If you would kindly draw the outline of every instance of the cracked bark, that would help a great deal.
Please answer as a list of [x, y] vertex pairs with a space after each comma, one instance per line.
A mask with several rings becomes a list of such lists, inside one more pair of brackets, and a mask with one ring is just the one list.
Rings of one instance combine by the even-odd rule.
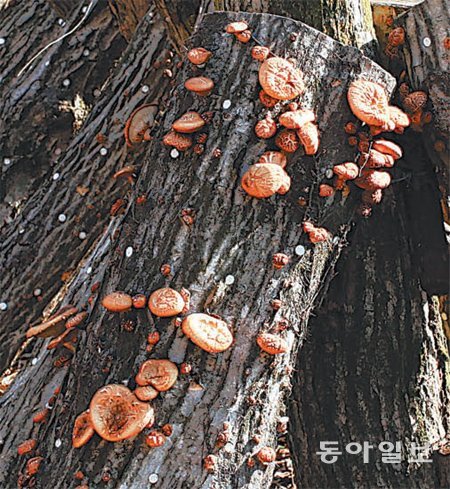
[[[391, 92], [394, 80], [355, 49], [343, 46], [321, 34], [291, 20], [267, 15], [215, 14], [205, 16], [191, 44], [205, 46], [221, 56], [214, 56], [205, 70], [217, 82], [214, 96], [199, 100], [182, 90], [182, 82], [196, 71], [185, 64], [178, 76], [153, 141], [142, 149], [140, 178], [129, 199], [145, 193], [149, 199], [143, 207], [131, 206], [125, 216], [115, 218], [85, 265], [75, 276], [64, 300], [84, 306], [93, 282], [102, 281], [100, 296], [113, 289], [147, 293], [165, 283], [158, 270], [163, 262], [171, 262], [175, 273], [170, 286], [190, 288], [193, 310], [201, 311], [208, 297], [208, 309], [223, 316], [233, 326], [236, 342], [229, 352], [212, 357], [188, 343], [168, 320], [153, 321], [144, 311], [131, 313], [137, 324], [133, 335], [120, 328], [121, 317], [108, 314], [95, 304], [71, 367], [57, 370], [52, 364], [53, 355], [45, 350], [42, 340], [30, 345], [28, 355], [38, 358], [36, 365], [28, 364], [1, 400], [1, 483], [13, 485], [24, 462], [13, 453], [19, 442], [31, 436], [39, 439], [39, 450], [46, 460], [36, 487], [68, 487], [76, 470], [82, 470], [89, 478], [90, 487], [100, 486], [101, 473], [106, 467], [111, 475], [110, 487], [143, 487], [152, 472], [160, 475], [159, 487], [239, 487], [260, 488], [269, 486], [274, 468], [249, 470], [244, 461], [257, 447], [250, 440], [255, 432], [261, 432], [261, 446], [274, 444], [276, 421], [290, 384], [287, 368], [294, 364], [296, 350], [303, 341], [310, 312], [339, 252], [341, 242], [310, 247], [299, 227], [306, 213], [343, 238], [358, 195], [328, 204], [316, 197], [316, 187], [328, 167], [354, 156], [341, 128], [351, 115], [346, 102], [347, 82], [362, 74], [383, 83]], [[289, 165], [294, 187], [287, 197], [258, 202], [245, 196], [239, 188], [240, 176], [267, 146], [255, 138], [252, 127], [264, 112], [257, 100], [257, 65], [248, 54], [248, 47], [223, 34], [223, 26], [233, 19], [248, 18], [257, 39], [294, 58], [304, 67], [309, 103], [316, 111], [322, 136], [321, 149], [317, 159], [294, 154]], [[155, 403], [158, 425], [169, 421], [175, 428], [169, 443], [151, 452], [142, 446], [142, 439], [111, 445], [94, 438], [83, 450], [70, 449], [70, 434], [74, 416], [86, 407], [91, 396], [100, 385], [128, 380], [131, 387], [139, 363], [145, 358], [145, 339], [149, 330], [159, 329], [162, 338], [152, 356], [170, 358], [179, 363], [185, 359], [194, 365], [192, 377], [180, 379], [175, 388]], [[174, 119], [189, 108], [215, 111], [205, 152], [200, 158], [190, 153], [173, 161], [160, 141]], [[254, 338], [266, 321], [273, 325], [283, 316], [291, 322], [287, 335], [292, 351], [273, 362], [258, 353]], [[202, 457], [214, 450], [215, 437], [223, 422], [230, 421], [232, 451], [219, 451], [219, 470], [212, 476], [202, 471]], [[40, 429], [31, 425], [30, 413], [44, 405], [55, 385], [64, 385], [48, 423]], [[92, 148], [79, 158], [67, 154], [67, 161], [82, 167], [96, 168], [104, 162]], [[282, 250], [293, 256], [291, 264], [280, 272], [273, 272], [271, 254]], [[180, 210], [190, 206], [198, 212], [195, 224], [189, 229], [179, 221]], [[86, 141], [106, 116], [99, 106], [92, 112], [89, 125], [93, 130], [77, 140]], [[311, 194], [308, 208], [300, 208], [295, 201], [306, 186]], [[279, 296], [285, 304], [275, 316], [270, 312], [269, 301]], [[307, 249], [302, 257], [294, 258], [293, 249], [301, 242]], [[70, 216], [60, 231], [71, 237], [68, 227], [78, 225]], [[198, 392], [187, 389], [190, 380], [202, 383], [204, 389]], [[298, 40], [293, 43], [279, 32], [299, 32]], [[225, 287], [224, 278], [229, 273], [237, 279], [234, 285]], [[215, 147], [223, 151], [219, 161], [211, 157]], [[251, 394], [258, 402], [252, 408], [245, 400]], [[221, 109], [224, 99], [233, 102], [230, 110]], [[146, 51], [149, 57], [148, 36], [137, 36], [136, 44], [147, 38]], [[133, 257], [124, 257], [124, 249], [132, 246]], [[126, 69], [122, 76], [116, 76], [117, 83], [130, 74]], [[120, 137], [117, 131], [109, 136], [113, 143]], [[127, 56], [140, 51], [134, 45]], [[123, 150], [111, 148], [111, 153], [123, 154]], [[305, 63], [314, 56], [315, 65]], [[60, 209], [51, 209], [56, 218]], [[57, 438], [63, 443], [55, 449]]]

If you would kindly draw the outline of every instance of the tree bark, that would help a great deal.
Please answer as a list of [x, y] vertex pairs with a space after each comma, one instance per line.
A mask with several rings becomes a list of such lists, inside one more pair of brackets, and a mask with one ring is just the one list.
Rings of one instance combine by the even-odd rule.
[[[204, 72], [215, 79], [217, 89], [211, 97], [199, 100], [183, 90], [183, 81], [197, 71], [186, 65], [175, 79], [174, 88], [153, 140], [138, 159], [142, 163], [139, 179], [129, 199], [147, 194], [147, 203], [141, 207], [130, 206], [125, 217], [114, 220], [109, 231], [69, 287], [64, 300], [84, 307], [93, 282], [101, 281], [100, 297], [112, 290], [147, 293], [167, 283], [176, 288], [187, 287], [192, 292], [191, 310], [217, 312], [229, 322], [235, 334], [235, 345], [224, 354], [211, 357], [187, 342], [168, 320], [153, 320], [146, 312], [132, 312], [124, 318], [109, 314], [95, 304], [70, 369], [55, 369], [42, 340], [29, 347], [37, 362], [28, 364], [2, 399], [1, 483], [13, 484], [24, 462], [13, 453], [20, 440], [37, 437], [45, 468], [37, 480], [37, 487], [68, 487], [76, 470], [81, 470], [88, 476], [90, 487], [100, 487], [103, 470], [111, 474], [110, 486], [143, 487], [152, 473], [159, 474], [158, 487], [180, 487], [263, 488], [271, 483], [273, 464], [265, 470], [250, 470], [245, 460], [262, 445], [273, 445], [280, 406], [289, 387], [289, 369], [294, 363], [297, 349], [304, 339], [308, 318], [340, 250], [358, 195], [326, 204], [315, 196], [317, 186], [333, 163], [355, 157], [341, 128], [351, 115], [346, 100], [347, 83], [357, 76], [367, 76], [383, 84], [391, 93], [394, 79], [354, 49], [343, 46], [302, 24], [285, 18], [241, 13], [205, 15], [191, 44], [209, 47], [214, 53]], [[267, 147], [254, 136], [253, 127], [262, 114], [258, 99], [257, 66], [250, 58], [247, 47], [222, 34], [224, 24], [242, 18], [248, 20], [256, 38], [276, 52], [295, 58], [304, 69], [308, 102], [315, 109], [322, 138], [320, 151], [316, 158], [294, 155], [289, 164], [294, 188], [287, 197], [255, 202], [238, 189], [241, 175]], [[158, 330], [162, 336], [152, 356], [193, 364], [193, 375], [179, 380], [177, 386], [155, 403], [158, 424], [171, 423], [175, 432], [164, 446], [149, 453], [140, 440], [113, 445], [94, 439], [84, 448], [76, 451], [70, 447], [70, 433], [75, 415], [86, 408], [93, 393], [104, 384], [126, 380], [132, 388], [134, 374], [145, 356], [145, 339], [149, 330]], [[205, 151], [202, 157], [189, 153], [173, 161], [160, 141], [175, 119], [188, 109], [214, 112]], [[284, 316], [291, 324], [286, 334], [291, 351], [272, 362], [258, 354], [255, 337], [265, 324], [274, 325]], [[301, 233], [301, 222], [307, 216], [331, 229], [338, 240], [312, 247]], [[55, 386], [63, 384], [62, 392], [47, 424], [41, 429], [32, 426], [29, 413], [41, 407]], [[228, 449], [214, 450], [216, 437], [224, 421], [229, 421], [232, 435]], [[292, 256], [291, 263], [280, 272], [273, 271], [270, 257], [281, 250]], [[208, 476], [202, 469], [202, 457], [214, 451], [219, 458], [217, 472]], [[188, 228], [179, 219], [182, 208], [193, 208], [196, 212], [195, 224]], [[162, 262], [172, 264], [174, 277], [164, 282], [159, 272]], [[270, 312], [269, 301], [277, 296], [283, 300], [283, 307], [276, 315]], [[132, 319], [137, 323], [134, 334], [125, 332], [120, 325], [122, 319]], [[77, 162], [81, 168], [92, 163], [93, 151], [86, 151]], [[98, 109], [93, 112], [89, 127], [96, 132], [95, 122], [106, 115]], [[310, 196], [307, 208], [300, 208], [295, 201], [299, 195]], [[126, 86], [127, 70], [114, 79], [119, 86]], [[294, 249], [301, 242], [307, 252], [296, 259]], [[261, 433], [260, 446], [252, 442], [253, 434]], [[191, 381], [203, 385], [200, 391], [188, 387]], [[224, 277], [233, 275], [234, 285], [225, 285]], [[212, 153], [218, 147], [223, 157], [214, 160]], [[296, 42], [289, 41], [289, 33], [298, 33]], [[231, 108], [223, 109], [223, 101], [230, 100]], [[256, 405], [249, 405], [249, 395], [255, 398]], [[319, 83], [326, 72], [327, 84]]]
[[[166, 33], [160, 19], [155, 12], [153, 17], [146, 17], [142, 33], [149, 36], [150, 42], [144, 36], [137, 35], [124, 55], [123, 62], [115, 72], [110, 81], [102, 90], [97, 102], [77, 136], [65, 147], [52, 130], [48, 129], [48, 139], [43, 134], [41, 146], [43, 152], [52, 142], [61, 145], [63, 152], [52, 168], [51, 175], [47, 173], [39, 188], [29, 199], [21, 212], [2, 232], [0, 251], [3, 272], [0, 280], [1, 300], [8, 305], [8, 310], [2, 313], [2, 328], [0, 334], [4, 346], [0, 354], [0, 366], [1, 372], [7, 367], [21, 345], [26, 325], [36, 320], [45, 308], [70, 279], [85, 255], [101, 235], [109, 219], [109, 208], [120, 197], [127, 201], [127, 188], [111, 178], [115, 171], [137, 156], [127, 152], [123, 137], [123, 127], [127, 118], [138, 105], [146, 102], [159, 101], [170, 81], [163, 73], [168, 57]], [[58, 218], [62, 214], [68, 218], [62, 225]], [[99, 154], [102, 147], [107, 148], [107, 156]], [[13, 121], [11, 123], [5, 137], [12, 133]], [[86, 239], [79, 239], [80, 232], [86, 233]], [[147, 94], [142, 91], [143, 85], [149, 87]], [[103, 136], [102, 143], [98, 139], [98, 134]], [[30, 96], [29, 105], [35, 99]], [[35, 109], [27, 104], [28, 110]], [[56, 181], [52, 175], [59, 175]], [[9, 99], [3, 99], [7, 104]]]
[[139, 23], [149, 9], [152, 3], [152, 0], [109, 0], [109, 4], [112, 11], [118, 20], [120, 31], [126, 40], [129, 42], [133, 36]]

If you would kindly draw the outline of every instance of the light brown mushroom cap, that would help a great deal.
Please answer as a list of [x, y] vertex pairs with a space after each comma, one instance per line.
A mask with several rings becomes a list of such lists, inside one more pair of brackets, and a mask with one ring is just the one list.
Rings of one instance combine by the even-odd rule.
[[359, 173], [359, 167], [354, 163], [352, 161], [333, 166], [333, 171], [340, 179], [344, 181], [348, 180], [352, 180], [358, 177]]
[[359, 187], [365, 190], [372, 190], [383, 189], [389, 186], [391, 181], [391, 176], [387, 171], [374, 170], [368, 169], [370, 170], [363, 170], [360, 177], [354, 180], [354, 183]]
[[214, 82], [210, 78], [204, 77], [195, 77], [187, 79], [184, 85], [186, 89], [195, 93], [199, 95], [208, 95], [214, 87]]
[[314, 112], [308, 109], [300, 109], [302, 110], [288, 111], [280, 115], [279, 120], [280, 124], [289, 129], [298, 129], [302, 127], [306, 123], [315, 121], [315, 116]]
[[410, 125], [410, 121], [408, 115], [399, 108], [395, 106], [389, 106], [389, 112], [390, 120], [394, 123], [396, 127], [403, 127], [401, 128], [407, 127]]
[[100, 437], [108, 441], [114, 442], [132, 438], [137, 435], [147, 426], [154, 421], [154, 410], [150, 404], [140, 401], [128, 388], [123, 385], [117, 384], [110, 384], [99, 389], [93, 397], [90, 404], [90, 412], [91, 422], [94, 429]]
[[317, 153], [319, 146], [319, 132], [317, 126], [312, 122], [307, 122], [297, 129], [297, 134], [304, 149], [306, 155], [313, 155]]
[[236, 21], [238, 22], [233, 22], [228, 24], [225, 28], [226, 33], [235, 34], [240, 33], [248, 29], [248, 24], [244, 21]]
[[152, 313], [159, 317], [168, 317], [175, 316], [181, 313], [185, 306], [185, 301], [180, 293], [173, 289], [169, 288], [161, 288], [153, 292], [149, 297], [148, 306]]
[[199, 113], [193, 111], [189, 111], [183, 115], [172, 124], [172, 128], [176, 131], [182, 133], [192, 133], [197, 131], [202, 128], [205, 124], [205, 122], [202, 118]]
[[388, 101], [385, 89], [379, 84], [365, 80], [355, 80], [350, 85], [347, 95], [348, 102], [353, 113], [360, 120], [370, 125], [381, 126], [387, 123], [389, 119]]
[[258, 345], [261, 349], [267, 353], [272, 355], [285, 353], [288, 349], [287, 343], [281, 336], [273, 334], [267, 333], [262, 333], [257, 336], [256, 341]]
[[174, 147], [178, 150], [183, 152], [191, 147], [193, 143], [190, 137], [184, 134], [180, 134], [173, 130], [172, 130], [163, 137], [163, 144], [167, 146]]
[[113, 177], [114, 179], [123, 178], [128, 178], [133, 176], [137, 168], [133, 165], [129, 165], [122, 168], [115, 173], [114, 173]]
[[36, 326], [29, 328], [26, 334], [26, 337], [29, 338], [36, 336], [42, 338], [52, 337], [57, 336], [63, 332], [65, 328], [64, 323], [67, 319], [78, 312], [78, 308], [71, 306], [67, 306], [63, 308], [55, 314], [51, 316], [48, 320]]
[[265, 92], [272, 97], [279, 100], [290, 100], [300, 95], [305, 89], [302, 72], [286, 60], [279, 57], [273, 57], [265, 60], [259, 70], [259, 80], [262, 87]]
[[159, 395], [159, 391], [154, 388], [155, 387], [149, 386], [138, 386], [134, 391], [134, 393], [139, 400], [146, 402], [150, 401], [154, 399]]
[[389, 155], [384, 154], [372, 148], [368, 153], [363, 152], [360, 156], [358, 162], [363, 168], [369, 168], [374, 169], [378, 168], [391, 167], [393, 166], [394, 162], [393, 158]]
[[284, 178], [284, 182], [283, 183], [278, 190], [277, 193], [281, 195], [285, 195], [290, 189], [291, 185], [291, 179], [289, 175], [285, 172]]
[[151, 386], [158, 391], [168, 391], [175, 383], [178, 376], [178, 368], [174, 363], [166, 359], [151, 359], [144, 362], [141, 366], [135, 379], [137, 384], [140, 386]]
[[158, 112], [158, 106], [154, 104], [147, 104], [139, 107], [132, 113], [127, 122], [124, 131], [124, 135], [128, 146], [132, 146], [143, 141], [145, 132], [153, 126], [156, 113]]
[[233, 339], [232, 334], [227, 325], [224, 321], [202, 313], [193, 313], [185, 318], [182, 323], [182, 328], [183, 332], [191, 341], [204, 350], [210, 353], [219, 353], [225, 351], [231, 346]]
[[285, 182], [285, 171], [278, 165], [267, 163], [265, 164], [255, 164], [251, 166], [243, 176], [242, 179], [241, 184], [246, 193], [253, 197], [260, 198], [266, 198], [274, 195]]
[[391, 141], [387, 140], [377, 140], [373, 142], [372, 148], [380, 152], [385, 154], [390, 155], [396, 160], [400, 159], [402, 156], [402, 150], [400, 146]]
[[201, 65], [205, 63], [211, 58], [212, 54], [211, 52], [206, 49], [202, 47], [192, 48], [188, 53], [187, 56], [190, 62], [195, 65]]
[[126, 312], [132, 308], [132, 297], [128, 294], [124, 292], [120, 291], [115, 291], [105, 296], [102, 301], [102, 305], [108, 310], [112, 312]]
[[269, 163], [278, 165], [282, 167], [283, 169], [286, 167], [287, 161], [286, 155], [281, 152], [277, 151], [268, 151], [263, 153], [257, 162], [259, 164], [265, 164]]
[[89, 410], [86, 410], [77, 416], [75, 420], [73, 429], [72, 438], [72, 446], [75, 448], [79, 448], [87, 443], [91, 439], [95, 432], [92, 424]]

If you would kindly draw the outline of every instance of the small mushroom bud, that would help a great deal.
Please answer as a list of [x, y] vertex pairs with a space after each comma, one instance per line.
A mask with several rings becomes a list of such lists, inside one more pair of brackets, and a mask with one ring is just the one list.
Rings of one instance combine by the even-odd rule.
[[165, 443], [166, 439], [165, 435], [161, 432], [156, 430], [153, 430], [146, 436], [145, 441], [147, 445], [151, 448], [156, 448], [161, 446]]
[[259, 82], [266, 93], [272, 97], [281, 100], [289, 100], [293, 99], [304, 92], [305, 87], [304, 85], [302, 72], [286, 60], [279, 57], [273, 57], [265, 60], [259, 70]]
[[94, 434], [94, 429], [92, 425], [90, 414], [89, 410], [86, 410], [76, 417], [74, 424], [72, 436], [72, 446], [75, 448], [79, 448], [87, 443], [91, 439]]
[[388, 100], [385, 89], [379, 84], [365, 80], [355, 80], [350, 85], [347, 95], [348, 102], [353, 113], [358, 119], [370, 125], [381, 126], [389, 121], [388, 105]]
[[358, 208], [357, 211], [358, 214], [363, 217], [366, 218], [370, 217], [370, 216], [372, 212], [372, 207], [370, 204], [362, 203], [361, 203]]
[[190, 62], [195, 65], [202, 65], [208, 61], [211, 57], [212, 53], [206, 49], [202, 47], [192, 48], [188, 53], [187, 56]]
[[122, 178], [127, 180], [131, 185], [132, 183], [133, 185], [135, 176], [136, 168], [134, 165], [129, 165], [122, 168], [113, 175], [113, 179], [118, 179]]
[[28, 439], [20, 444], [17, 449], [17, 450], [18, 455], [24, 455], [29, 453], [35, 449], [37, 445], [37, 441], [34, 439]]
[[330, 232], [325, 229], [326, 228], [317, 227], [309, 221], [305, 221], [303, 224], [303, 228], [304, 232], [308, 233], [310, 241], [314, 244], [330, 240], [331, 236]]
[[255, 132], [257, 137], [264, 139], [268, 139], [274, 136], [277, 130], [277, 126], [275, 122], [270, 115], [266, 115], [266, 117], [258, 122], [255, 127]]
[[391, 31], [388, 37], [388, 42], [391, 46], [396, 47], [400, 46], [400, 45], [404, 44], [405, 40], [405, 32], [403, 28], [401, 27], [397, 27]]
[[256, 341], [259, 347], [265, 352], [271, 355], [281, 354], [287, 352], [288, 348], [287, 342], [280, 336], [274, 334], [266, 333], [262, 333], [257, 336]]
[[209, 95], [214, 87], [214, 82], [210, 79], [206, 77], [194, 77], [187, 80], [184, 85], [186, 89], [201, 96], [205, 96]]
[[180, 366], [180, 373], [183, 374], [187, 374], [191, 373], [192, 369], [192, 365], [188, 364], [190, 363], [185, 363], [183, 362]]
[[254, 46], [251, 51], [251, 54], [252, 58], [256, 60], [262, 62], [269, 57], [270, 52], [269, 48], [262, 46]]
[[225, 28], [226, 33], [235, 34], [242, 32], [243, 32], [248, 29], [248, 24], [244, 21], [236, 21], [238, 22], [233, 22], [228, 24]]
[[270, 447], [262, 447], [257, 454], [258, 459], [261, 464], [266, 465], [275, 461], [276, 457], [276, 453], [275, 450]]
[[251, 39], [252, 35], [251, 31], [247, 29], [247, 30], [244, 31], [239, 33], [236, 33], [235, 36], [237, 40], [243, 43], [248, 43]]
[[378, 204], [381, 202], [382, 198], [382, 189], [378, 189], [373, 191], [367, 190], [365, 190], [362, 194], [362, 202], [366, 204], [372, 205], [373, 204]]
[[272, 259], [273, 267], [277, 269], [281, 269], [289, 263], [290, 259], [286, 254], [281, 253], [277, 253], [273, 255]]
[[38, 473], [41, 464], [43, 460], [43, 457], [34, 457], [28, 460], [27, 464], [26, 465], [26, 473], [28, 476], [32, 476]]
[[161, 430], [164, 435], [168, 437], [170, 437], [171, 436], [173, 432], [173, 428], [171, 424], [166, 424], [162, 426]]
[[329, 185], [325, 184], [321, 184], [319, 188], [319, 196], [322, 197], [329, 197], [333, 195], [334, 195], [335, 191], [333, 187]]
[[49, 413], [51, 411], [47, 408], [45, 408], [43, 409], [34, 415], [33, 420], [32, 418], [33, 423], [42, 423], [46, 421]]
[[133, 304], [132, 298], [129, 294], [120, 291], [116, 291], [111, 293], [104, 297], [102, 301], [102, 305], [109, 311], [114, 312], [125, 312], [130, 310]]
[[293, 130], [284, 129], [278, 134], [275, 140], [276, 146], [288, 153], [293, 153], [300, 147], [300, 142], [295, 131]]
[[147, 297], [143, 294], [138, 294], [132, 297], [132, 303], [134, 308], [139, 309], [145, 308], [145, 307], [147, 303]]
[[204, 467], [206, 471], [210, 473], [214, 473], [216, 469], [218, 460], [217, 456], [210, 454], [204, 458]]
[[153, 292], [149, 297], [148, 306], [151, 312], [158, 317], [168, 317], [175, 316], [181, 313], [185, 306], [185, 302], [180, 293], [170, 288], [162, 288]]
[[357, 128], [355, 123], [351, 122], [347, 122], [344, 128], [345, 132], [350, 135], [355, 135], [357, 132]]
[[134, 391], [135, 396], [141, 401], [146, 402], [150, 401], [154, 399], [159, 395], [159, 391], [154, 388], [151, 386], [139, 386], [141, 387], [137, 387]]
[[171, 268], [170, 264], [163, 264], [160, 270], [162, 275], [167, 277], [168, 276], [170, 275], [172, 271]]
[[205, 125], [205, 121], [203, 119], [200, 114], [194, 111], [189, 111], [183, 115], [172, 124], [172, 128], [176, 131], [180, 133], [192, 133], [197, 131], [201, 129]]
[[428, 99], [428, 95], [422, 91], [417, 91], [409, 93], [403, 100], [403, 105], [406, 111], [411, 114], [415, 113], [423, 109], [426, 105]]
[[149, 333], [147, 337], [147, 342], [148, 344], [153, 346], [157, 344], [160, 340], [160, 336], [159, 332], [155, 331], [150, 333]]
[[356, 146], [358, 143], [358, 139], [354, 136], [350, 136], [347, 140], [348, 144], [351, 146]]
[[282, 305], [282, 301], [279, 299], [274, 299], [271, 301], [271, 305], [272, 309], [276, 311], [280, 309]]
[[262, 89], [259, 93], [259, 99], [262, 104], [267, 108], [273, 108], [279, 101], [280, 100], [274, 98], [269, 95], [263, 90]]

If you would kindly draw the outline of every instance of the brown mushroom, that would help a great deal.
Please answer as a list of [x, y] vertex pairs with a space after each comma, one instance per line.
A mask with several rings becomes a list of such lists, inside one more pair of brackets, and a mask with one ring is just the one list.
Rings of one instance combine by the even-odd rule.
[[355, 163], [351, 162], [346, 162], [341, 164], [333, 166], [333, 171], [338, 177], [335, 184], [335, 189], [342, 189], [344, 184], [346, 181], [355, 179], [359, 174], [359, 168]]
[[255, 127], [255, 132], [257, 137], [264, 139], [268, 139], [274, 136], [277, 130], [277, 126], [275, 122], [270, 115], [266, 115], [266, 117], [258, 122]]
[[268, 163], [272, 164], [276, 164], [280, 166], [284, 169], [286, 167], [287, 161], [287, 160], [286, 156], [282, 153], [278, 151], [268, 151], [264, 153], [263, 153], [257, 162], [259, 164], [266, 164]]
[[182, 323], [182, 328], [183, 332], [191, 341], [204, 350], [210, 353], [219, 353], [228, 349], [232, 345], [233, 337], [225, 321], [219, 319], [203, 313], [193, 313], [185, 318]]
[[109, 311], [114, 312], [124, 312], [129, 311], [132, 307], [133, 303], [132, 298], [129, 294], [120, 291], [116, 291], [109, 294], [104, 297], [102, 301], [102, 305]]
[[405, 32], [403, 28], [401, 27], [397, 27], [390, 32], [388, 38], [388, 42], [391, 46], [396, 47], [400, 46], [400, 45], [404, 44], [405, 38]]
[[89, 409], [79, 414], [75, 420], [72, 435], [72, 447], [79, 448], [87, 443], [91, 439], [95, 432], [92, 424]]
[[276, 99], [267, 94], [263, 89], [259, 93], [259, 99], [262, 104], [266, 107], [269, 108], [273, 108], [279, 101]]
[[312, 223], [306, 220], [303, 224], [303, 230], [308, 234], [310, 241], [314, 244], [330, 240], [331, 239], [331, 235], [329, 231], [322, 227], [317, 227]]
[[68, 319], [65, 323], [65, 328], [68, 329], [74, 328], [78, 326], [88, 317], [88, 313], [86, 311], [82, 311], [82, 312], [76, 314]]
[[394, 123], [396, 128], [404, 128], [409, 126], [410, 122], [408, 115], [405, 113], [399, 108], [395, 106], [389, 106], [388, 111], [389, 109], [389, 114], [390, 120]]
[[140, 433], [145, 427], [154, 422], [154, 410], [150, 404], [139, 401], [135, 395], [125, 386], [117, 384], [110, 384], [99, 389], [93, 397], [90, 404], [90, 409], [91, 422], [94, 429], [100, 437], [108, 441], [114, 442], [132, 438]]
[[124, 131], [124, 135], [128, 146], [130, 147], [137, 143], [141, 143], [144, 139], [146, 131], [150, 130], [154, 124], [155, 116], [158, 111], [158, 106], [155, 104], [147, 104], [139, 107], [132, 113], [127, 122]]
[[303, 80], [303, 76], [301, 72], [285, 59], [278, 57], [273, 57], [264, 61], [259, 70], [259, 80], [262, 87], [267, 94], [276, 99], [281, 100], [290, 100], [300, 95], [305, 89]]
[[306, 155], [313, 155], [317, 153], [319, 146], [319, 134], [317, 126], [312, 122], [307, 122], [297, 129], [297, 134], [304, 149]]
[[333, 195], [334, 195], [335, 191], [333, 187], [329, 185], [325, 184], [321, 184], [319, 188], [319, 196], [322, 197], [329, 197]]
[[384, 154], [372, 148], [369, 152], [370, 153], [362, 152], [358, 160], [359, 165], [363, 168], [370, 168], [374, 169], [375, 168], [392, 167], [394, 163], [394, 159], [389, 155]]
[[353, 113], [360, 120], [370, 125], [381, 126], [389, 121], [388, 101], [385, 89], [379, 84], [365, 80], [356, 80], [351, 83], [347, 95], [348, 102]]
[[202, 65], [208, 61], [211, 57], [212, 53], [206, 49], [202, 47], [192, 48], [188, 53], [187, 56], [190, 62], [195, 65]]
[[184, 134], [180, 134], [173, 130], [172, 130], [163, 137], [163, 144], [167, 146], [173, 147], [182, 152], [185, 151], [191, 147], [193, 143], [190, 137]]
[[285, 353], [288, 349], [287, 343], [281, 336], [273, 334], [267, 333], [262, 333], [257, 336], [256, 341], [259, 347], [268, 354], [273, 355]]
[[258, 451], [257, 456], [258, 459], [261, 464], [266, 465], [270, 463], [275, 461], [276, 457], [276, 453], [275, 450], [270, 447], [265, 446], [267, 447], [263, 447]]
[[134, 391], [134, 393], [138, 399], [145, 402], [150, 401], [154, 399], [158, 396], [159, 392], [158, 390], [157, 390], [153, 387], [149, 385], [147, 386], [141, 386], [137, 387]]
[[389, 186], [391, 180], [391, 176], [388, 172], [384, 171], [368, 169], [361, 172], [361, 176], [354, 181], [357, 186], [365, 190], [372, 190], [383, 189]]
[[235, 33], [235, 36], [237, 40], [243, 43], [248, 43], [251, 39], [252, 35], [250, 30], [247, 29], [243, 31], [238, 33]]
[[387, 140], [381, 140], [381, 139], [373, 142], [372, 148], [384, 154], [391, 155], [396, 161], [402, 157], [402, 149], [398, 145], [391, 141]]
[[151, 386], [155, 389], [160, 392], [169, 390], [176, 382], [178, 375], [178, 368], [174, 363], [166, 359], [151, 359], [146, 361], [141, 365], [138, 373], [135, 378], [136, 382], [139, 386]]
[[304, 109], [300, 110], [288, 111], [280, 115], [279, 120], [280, 124], [289, 129], [298, 129], [307, 123], [315, 121], [315, 116], [314, 112], [308, 109]]
[[74, 354], [75, 350], [74, 344], [77, 342], [78, 330], [74, 328], [69, 328], [71, 329], [66, 329], [58, 336], [52, 339], [49, 343], [47, 347], [48, 351], [54, 349], [60, 346], [64, 346]]
[[145, 308], [145, 307], [147, 304], [147, 297], [144, 295], [146, 294], [138, 294], [132, 297], [132, 303], [134, 308], [139, 309]]
[[45, 338], [57, 336], [63, 332], [65, 328], [64, 324], [67, 319], [77, 313], [78, 309], [75, 307], [68, 305], [61, 309], [55, 314], [48, 318], [48, 320], [36, 326], [32, 327], [27, 330], [26, 337], [29, 338], [36, 336], [40, 338]]
[[281, 195], [285, 195], [290, 189], [291, 185], [291, 179], [289, 175], [285, 172], [284, 175], [283, 182], [277, 191], [277, 193]]
[[291, 153], [295, 152], [299, 148], [300, 144], [299, 138], [294, 130], [285, 129], [280, 131], [277, 136], [275, 140], [276, 146], [286, 152]]
[[225, 28], [225, 32], [232, 34], [236, 34], [244, 31], [248, 29], [248, 24], [244, 21], [236, 21], [238, 22], [233, 22], [228, 24]]
[[153, 292], [149, 297], [148, 306], [151, 312], [158, 317], [168, 317], [175, 316], [181, 313], [185, 306], [185, 301], [180, 293], [173, 289], [169, 288], [162, 288]]
[[268, 163], [264, 164], [255, 164], [251, 166], [243, 176], [242, 179], [241, 184], [246, 193], [253, 197], [260, 198], [266, 198], [273, 195], [286, 183], [285, 172], [279, 165]]
[[136, 167], [133, 165], [129, 165], [122, 168], [115, 173], [114, 172], [113, 178], [116, 179], [122, 178], [126, 179], [129, 183], [133, 184], [134, 182]]
[[405, 109], [408, 113], [415, 113], [423, 109], [427, 103], [428, 97], [426, 93], [422, 91], [417, 91], [409, 93], [403, 100], [403, 105]]
[[162, 446], [165, 442], [166, 440], [166, 436], [161, 432], [157, 430], [153, 430], [146, 436], [145, 440], [146, 444], [151, 448], [156, 448]]
[[184, 85], [186, 89], [195, 93], [201, 96], [205, 96], [209, 95], [214, 87], [214, 82], [210, 79], [206, 77], [194, 77], [187, 80]]
[[172, 124], [172, 128], [176, 131], [182, 133], [192, 133], [197, 131], [201, 129], [205, 125], [205, 121], [203, 119], [200, 114], [194, 111], [187, 112]]
[[270, 51], [268, 47], [262, 46], [254, 46], [251, 51], [251, 54], [252, 58], [256, 60], [261, 62], [265, 61], [268, 57], [270, 53]]

